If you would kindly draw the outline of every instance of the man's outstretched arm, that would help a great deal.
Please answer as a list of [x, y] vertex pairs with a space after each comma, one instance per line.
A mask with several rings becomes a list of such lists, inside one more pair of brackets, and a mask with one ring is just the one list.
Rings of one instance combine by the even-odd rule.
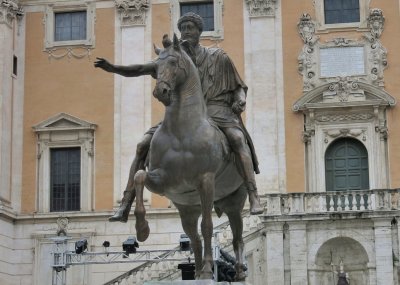
[[136, 77], [144, 75], [150, 75], [154, 78], [156, 78], [156, 67], [155, 63], [140, 64], [128, 65], [127, 66], [117, 65], [112, 64], [105, 59], [103, 58], [96, 58], [98, 59], [94, 62], [94, 66], [102, 69], [108, 72], [114, 73], [127, 77]]

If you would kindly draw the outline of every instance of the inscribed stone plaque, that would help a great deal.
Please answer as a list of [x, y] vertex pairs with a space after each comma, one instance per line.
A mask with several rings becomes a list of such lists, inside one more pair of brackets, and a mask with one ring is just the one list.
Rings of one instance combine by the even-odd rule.
[[365, 74], [365, 64], [364, 47], [334, 47], [330, 48], [320, 48], [320, 76], [323, 77], [349, 76], [354, 75], [360, 75]]

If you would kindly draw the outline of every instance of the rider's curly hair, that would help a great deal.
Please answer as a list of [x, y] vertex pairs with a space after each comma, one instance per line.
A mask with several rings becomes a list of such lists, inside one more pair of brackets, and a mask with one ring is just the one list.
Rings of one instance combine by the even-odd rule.
[[182, 16], [180, 18], [177, 23], [179, 31], [181, 31], [181, 25], [183, 22], [190, 21], [194, 23], [198, 28], [200, 32], [201, 33], [202, 33], [204, 24], [203, 21], [202, 17], [192, 12], [187, 12], [189, 13], [186, 13]]

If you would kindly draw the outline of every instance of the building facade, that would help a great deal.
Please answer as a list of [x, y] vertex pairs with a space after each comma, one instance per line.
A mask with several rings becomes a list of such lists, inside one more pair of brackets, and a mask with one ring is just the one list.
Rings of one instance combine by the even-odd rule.
[[[82, 238], [87, 238], [90, 251], [105, 251], [102, 241], [110, 241], [110, 250], [118, 250], [129, 235], [136, 235], [132, 215], [127, 223], [109, 223], [107, 219], [119, 205], [137, 144], [147, 129], [162, 120], [164, 108], [151, 94], [155, 82], [149, 77], [126, 78], [94, 68], [96, 56], [117, 64], [145, 63], [154, 59], [153, 44], [160, 45], [163, 34], [180, 35], [176, 25], [181, 13], [194, 10], [205, 18], [205, 27], [201, 39], [202, 45], [223, 48], [232, 59], [239, 73], [248, 86], [246, 111], [243, 119], [256, 147], [261, 173], [255, 177], [265, 210], [261, 216], [244, 216], [248, 281], [252, 284], [311, 284], [361, 284], [382, 285], [399, 284], [399, 207], [400, 131], [395, 124], [400, 115], [397, 104], [400, 90], [400, 55], [400, 2], [396, 0], [117, 0], [70, 1], [0, 0], [0, 284], [52, 284], [54, 237], [68, 235], [67, 247], [73, 250], [74, 242]], [[178, 279], [176, 264], [113, 264], [73, 265], [66, 270], [66, 284], [143, 284], [145, 280]], [[177, 210], [164, 198], [146, 191], [145, 199], [152, 234], [140, 247], [144, 249], [167, 249], [176, 247], [182, 230]], [[222, 247], [231, 251], [227, 218], [215, 219], [215, 231]]]

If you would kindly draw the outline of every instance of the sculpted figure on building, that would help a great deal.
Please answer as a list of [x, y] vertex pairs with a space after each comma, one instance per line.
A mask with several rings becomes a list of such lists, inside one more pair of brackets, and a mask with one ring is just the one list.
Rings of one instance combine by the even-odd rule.
[[[252, 141], [241, 119], [241, 113], [245, 110], [247, 87], [240, 77], [233, 63], [226, 53], [221, 48], [209, 48], [202, 46], [199, 42], [203, 27], [203, 19], [195, 13], [187, 13], [178, 20], [178, 27], [181, 33], [181, 42], [186, 42], [183, 47], [198, 69], [209, 115], [226, 136], [234, 154], [238, 170], [245, 182], [249, 196], [251, 214], [258, 214], [263, 212], [263, 208], [260, 203], [257, 191], [254, 173], [259, 173], [257, 158]], [[134, 175], [140, 169], [144, 169], [147, 156], [152, 138], [161, 123], [146, 132], [142, 140], [137, 146], [135, 158], [131, 166], [129, 178], [120, 207], [114, 215], [110, 217], [110, 221], [117, 221], [126, 222], [133, 201], [135, 197], [134, 186]], [[122, 66], [114, 65], [103, 59], [99, 58], [94, 65], [107, 71], [129, 77], [138, 75], [137, 66]], [[170, 41], [165, 35], [163, 41]], [[146, 73], [145, 69], [140, 71], [141, 74]], [[149, 69], [148, 74], [155, 76]]]

